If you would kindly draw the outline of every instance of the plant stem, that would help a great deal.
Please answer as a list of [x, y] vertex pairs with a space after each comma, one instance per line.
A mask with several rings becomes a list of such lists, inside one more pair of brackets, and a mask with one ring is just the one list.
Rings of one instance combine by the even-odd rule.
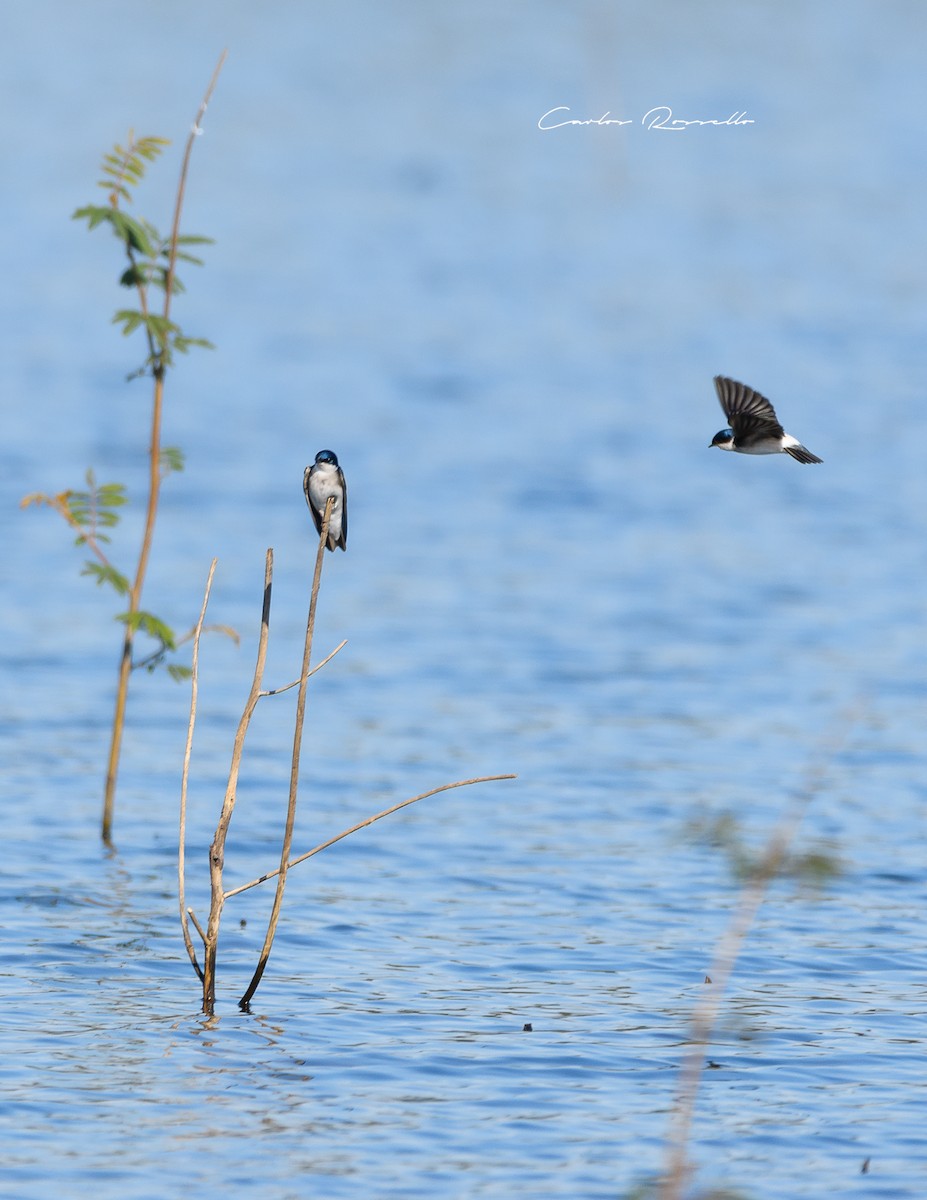
[[[152, 421], [149, 454], [149, 486], [144, 533], [134, 582], [129, 593], [128, 613], [134, 614], [140, 610], [141, 597], [150, 553], [157, 513], [161, 479], [160, 464], [160, 441], [163, 399], [163, 372], [155, 374], [152, 410]], [[123, 733], [129, 680], [132, 666], [132, 652], [135, 630], [130, 624], [126, 624], [118, 677], [115, 707], [105, 787], [102, 837], [105, 844], [111, 845], [114, 798]]]
[[228, 782], [222, 808], [210, 851], [210, 873], [211, 895], [210, 911], [205, 938], [205, 952], [203, 980], [203, 1012], [210, 1016], [214, 1012], [217, 947], [221, 917], [225, 899], [223, 887], [224, 849], [237, 795], [237, 786], [245, 739], [252, 715], [260, 698], [268, 643], [273, 567], [273, 551], [270, 547], [266, 553], [262, 616], [257, 658], [250, 692], [241, 717], [234, 742]]
[[288, 805], [276, 891], [266, 934], [258, 964], [250, 983], [239, 1002], [239, 1008], [248, 1012], [250, 1001], [259, 985], [269, 958], [281, 909], [286, 880], [295, 819], [300, 758], [308, 679], [318, 594], [333, 502], [333, 498], [329, 497], [324, 511], [311, 592], [303, 658], [297, 702]]
[[197, 707], [199, 671], [199, 646], [217, 561], [214, 557], [208, 574], [201, 611], [194, 631], [193, 642], [190, 715], [182, 769], [178, 847], [178, 888], [180, 916], [184, 942], [193, 967], [198, 977], [203, 981], [203, 972], [199, 964], [190, 934], [185, 895], [185, 851], [187, 799], [189, 772]]
[[[155, 358], [152, 369], [154, 383], [152, 405], [151, 436], [149, 450], [149, 485], [144, 532], [134, 581], [129, 593], [128, 614], [133, 615], [140, 610], [142, 593], [150, 554], [157, 513], [161, 480], [161, 433], [165, 363], [163, 355]], [[114, 714], [105, 786], [102, 825], [102, 839], [107, 846], [111, 846], [114, 802], [123, 735], [135, 629], [127, 622], [119, 667]], [[180, 222], [190, 158], [194, 141], [200, 131], [199, 127], [227, 54], [224, 50], [213, 74], [187, 141], [176, 197], [167, 271], [163, 314], [165, 319], [169, 318]]]

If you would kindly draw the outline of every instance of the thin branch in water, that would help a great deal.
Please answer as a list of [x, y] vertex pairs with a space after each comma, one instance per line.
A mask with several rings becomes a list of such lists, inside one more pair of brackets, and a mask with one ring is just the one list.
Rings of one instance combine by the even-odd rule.
[[190, 761], [197, 708], [199, 657], [200, 640], [217, 563], [217, 559], [213, 557], [208, 574], [201, 611], [193, 635], [190, 714], [183, 761], [181, 785], [178, 856], [178, 880], [180, 916], [184, 942], [193, 967], [199, 979], [203, 981], [203, 972], [198, 962], [188, 926], [185, 893], [185, 847], [187, 800]]
[[[356, 824], [290, 861], [288, 865], [289, 869], [319, 853], [354, 833], [408, 806], [442, 792], [457, 788], [486, 782], [515, 779], [517, 774], [501, 774], [468, 779], [445, 784], [398, 803]], [[279, 875], [279, 870], [274, 870], [256, 879], [235, 888], [225, 893], [226, 900], [233, 896], [259, 885]]]

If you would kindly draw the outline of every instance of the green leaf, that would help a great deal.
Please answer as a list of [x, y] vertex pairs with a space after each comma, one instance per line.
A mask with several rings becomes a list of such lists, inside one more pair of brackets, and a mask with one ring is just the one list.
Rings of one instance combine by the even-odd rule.
[[166, 474], [170, 472], [182, 472], [184, 468], [185, 462], [183, 453], [179, 447], [172, 446], [162, 448], [161, 455], [161, 461], [162, 471]]
[[200, 338], [193, 338], [178, 334], [173, 338], [173, 345], [176, 350], [181, 353], [187, 353], [191, 347], [198, 347], [208, 349], [215, 349], [215, 345], [206, 339]]
[[144, 322], [151, 331], [161, 337], [165, 337], [171, 333], [179, 333], [179, 327], [176, 323], [165, 317], [159, 314], [150, 313], [144, 318]]
[[165, 139], [149, 137], [136, 140], [130, 131], [129, 141], [126, 148], [116, 143], [112, 152], [104, 154], [101, 160], [101, 172], [106, 178], [100, 183], [115, 196], [120, 196], [126, 200], [131, 201], [130, 187], [135, 186], [143, 179], [148, 162], [154, 161], [169, 142]]
[[[62, 494], [62, 499], [72, 520], [80, 526], [88, 528], [92, 536], [99, 536], [99, 540], [109, 540], [96, 532], [101, 527], [112, 527], [118, 523], [119, 515], [112, 510], [126, 504], [125, 487], [121, 484], [108, 484], [97, 487], [92, 470], [87, 471], [88, 492], [69, 490]], [[80, 537], [77, 544], [81, 544], [87, 539]]]
[[130, 587], [128, 579], [114, 568], [110, 566], [91, 561], [87, 561], [80, 575], [93, 577], [99, 587], [105, 583], [113, 587], [118, 594], [125, 595], [129, 593]]
[[97, 490], [98, 502], [101, 506], [108, 507], [118, 507], [127, 503], [126, 489], [125, 485], [116, 483], [99, 485]]
[[157, 252], [151, 241], [149, 231], [143, 223], [116, 209], [112, 209], [110, 220], [117, 234], [126, 244], [131, 249], [151, 258], [156, 257]]
[[144, 323], [152, 339], [156, 344], [161, 366], [171, 365], [171, 349], [170, 340], [172, 336], [180, 333], [180, 328], [176, 323], [158, 314], [149, 314], [144, 319]]
[[176, 681], [181, 682], [189, 679], [192, 675], [192, 669], [186, 666], [175, 664], [168, 664], [167, 667], [168, 674]]
[[[147, 234], [153, 245], [160, 245], [163, 240], [156, 227], [150, 222], [145, 219], [141, 219], [140, 223]], [[151, 257], [156, 257], [155, 251]]]
[[789, 865], [791, 874], [801, 883], [818, 888], [822, 888], [840, 877], [843, 872], [843, 867], [838, 857], [830, 851], [815, 846], [810, 850], [792, 857]]
[[111, 323], [123, 325], [122, 332], [124, 336], [128, 336], [144, 323], [145, 319], [144, 314], [136, 310], [118, 310], [114, 315]]
[[[151, 268], [150, 279], [152, 282], [163, 290], [166, 290], [168, 270], [166, 267], [157, 266]], [[172, 280], [172, 294], [179, 294], [187, 291], [179, 277], [175, 274]]]
[[210, 244], [215, 244], [215, 239], [207, 236], [195, 235], [178, 235], [177, 240], [177, 245]]
[[97, 187], [104, 189], [112, 196], [116, 195], [120, 196], [130, 203], [132, 198], [127, 187], [120, 183], [110, 180], [101, 180], [96, 183]]
[[114, 210], [108, 206], [87, 205], [76, 210], [72, 215], [72, 219], [79, 220], [87, 219], [89, 231], [105, 221], [111, 221]]
[[174, 631], [164, 622], [150, 613], [145, 611], [118, 613], [115, 619], [136, 631], [142, 631], [160, 642], [166, 649], [171, 650], [176, 649]]
[[147, 286], [150, 282], [150, 268], [145, 264], [133, 264], [124, 271], [119, 280], [120, 285], [128, 288]]
[[136, 153], [147, 161], [153, 161], [164, 151], [162, 150], [171, 144], [169, 139], [151, 136], [140, 139], [135, 145]]

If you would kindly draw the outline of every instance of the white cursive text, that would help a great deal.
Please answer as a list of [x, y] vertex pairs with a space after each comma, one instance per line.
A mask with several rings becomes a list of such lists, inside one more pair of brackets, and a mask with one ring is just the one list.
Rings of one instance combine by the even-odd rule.
[[539, 119], [537, 127], [542, 130], [550, 130], [569, 125], [628, 125], [632, 123], [630, 119], [624, 120], [612, 118], [607, 111], [602, 117], [583, 120], [577, 119], [568, 119], [545, 125], [546, 119], [558, 113], [571, 111], [568, 107], [561, 106], [550, 110]]
[[673, 117], [671, 108], [666, 105], [649, 110], [642, 118], [641, 123], [649, 130], [654, 129], [674, 131], [681, 131], [693, 126], [703, 126], [707, 125], [722, 126], [747, 125], [755, 123], [752, 119], [747, 119], [744, 112], [736, 112], [725, 120], [709, 119], [696, 119], [686, 120]]
[[[640, 124], [648, 130], [656, 130], [680, 132], [694, 126], [736, 126], [753, 125], [755, 121], [746, 117], [745, 111], [739, 111], [724, 119], [690, 119], [674, 118], [672, 110], [669, 106], [661, 106], [650, 109], [641, 119]], [[613, 118], [609, 111], [597, 118], [579, 119], [559, 116], [559, 114], [567, 114], [572, 110], [566, 106], [558, 106], [547, 111], [537, 122], [537, 128], [543, 131], [548, 131], [570, 126], [627, 126], [635, 123], [630, 119]]]

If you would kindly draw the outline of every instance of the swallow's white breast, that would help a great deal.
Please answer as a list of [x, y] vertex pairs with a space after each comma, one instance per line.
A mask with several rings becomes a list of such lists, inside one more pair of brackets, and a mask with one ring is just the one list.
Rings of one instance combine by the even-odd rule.
[[340, 539], [342, 528], [342, 510], [343, 494], [340, 482], [338, 468], [326, 463], [319, 463], [310, 470], [308, 489], [310, 502], [319, 515], [323, 514], [328, 498], [333, 498], [333, 503], [329, 531], [335, 542]]

